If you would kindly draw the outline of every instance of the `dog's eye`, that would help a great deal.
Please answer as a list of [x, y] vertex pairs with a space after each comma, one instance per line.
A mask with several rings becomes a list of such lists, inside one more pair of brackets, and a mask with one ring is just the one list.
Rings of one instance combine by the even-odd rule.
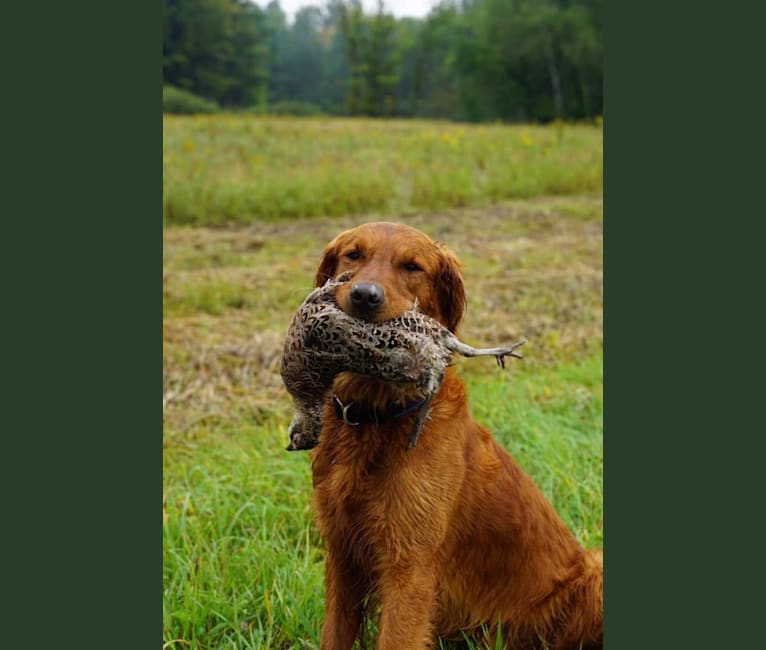
[[414, 272], [420, 271], [422, 270], [420, 266], [416, 263], [414, 262], [409, 262], [404, 265], [404, 267], [407, 271]]
[[358, 260], [362, 257], [360, 252], [355, 250], [356, 251], [351, 251], [345, 254], [345, 257], [350, 260], [355, 261], [353, 260]]

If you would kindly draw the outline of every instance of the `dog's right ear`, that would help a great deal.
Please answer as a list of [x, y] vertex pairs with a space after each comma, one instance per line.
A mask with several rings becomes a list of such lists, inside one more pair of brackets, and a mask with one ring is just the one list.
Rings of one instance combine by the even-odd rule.
[[459, 324], [462, 319], [467, 306], [465, 290], [461, 270], [461, 263], [452, 251], [442, 244], [440, 250], [440, 269], [437, 287], [437, 298], [441, 321], [451, 332], [456, 333]]
[[316, 273], [315, 280], [315, 288], [324, 285], [327, 280], [333, 278], [336, 273], [338, 258], [337, 238], [327, 246], [324, 252]]

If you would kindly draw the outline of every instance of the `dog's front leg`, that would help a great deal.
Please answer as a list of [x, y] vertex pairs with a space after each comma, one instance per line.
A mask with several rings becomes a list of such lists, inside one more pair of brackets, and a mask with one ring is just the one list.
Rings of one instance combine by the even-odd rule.
[[335, 559], [332, 553], [328, 549], [325, 566], [325, 612], [320, 645], [321, 650], [351, 650], [359, 632], [363, 614], [363, 603], [365, 592], [359, 580], [359, 574]]
[[420, 650], [431, 647], [432, 639], [432, 619], [435, 595], [435, 580], [431, 571], [420, 568], [410, 568], [388, 571], [381, 579], [380, 592], [382, 605], [379, 626], [377, 650]]

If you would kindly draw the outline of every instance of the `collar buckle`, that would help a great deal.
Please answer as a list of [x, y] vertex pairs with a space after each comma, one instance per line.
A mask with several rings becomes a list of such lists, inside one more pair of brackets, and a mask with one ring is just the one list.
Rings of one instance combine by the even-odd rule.
[[346, 424], [353, 426], [359, 426], [361, 422], [351, 422], [348, 418], [348, 409], [353, 406], [354, 402], [349, 402], [349, 404], [345, 405], [342, 402], [336, 395], [333, 395], [333, 399], [336, 403], [339, 408], [342, 421]]

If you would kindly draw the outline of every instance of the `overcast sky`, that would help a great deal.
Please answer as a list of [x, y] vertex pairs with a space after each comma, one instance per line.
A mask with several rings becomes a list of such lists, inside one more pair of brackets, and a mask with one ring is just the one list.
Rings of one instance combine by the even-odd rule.
[[[438, 0], [385, 0], [385, 6], [388, 12], [392, 13], [395, 17], [425, 17]], [[280, 0], [280, 5], [282, 9], [287, 15], [289, 20], [292, 20], [297, 10], [304, 6], [310, 5], [319, 6], [324, 6], [324, 0]], [[362, 0], [362, 5], [367, 13], [374, 13], [377, 9], [377, 0]], [[264, 7], [269, 4], [269, 0], [255, 0], [258, 5]]]

